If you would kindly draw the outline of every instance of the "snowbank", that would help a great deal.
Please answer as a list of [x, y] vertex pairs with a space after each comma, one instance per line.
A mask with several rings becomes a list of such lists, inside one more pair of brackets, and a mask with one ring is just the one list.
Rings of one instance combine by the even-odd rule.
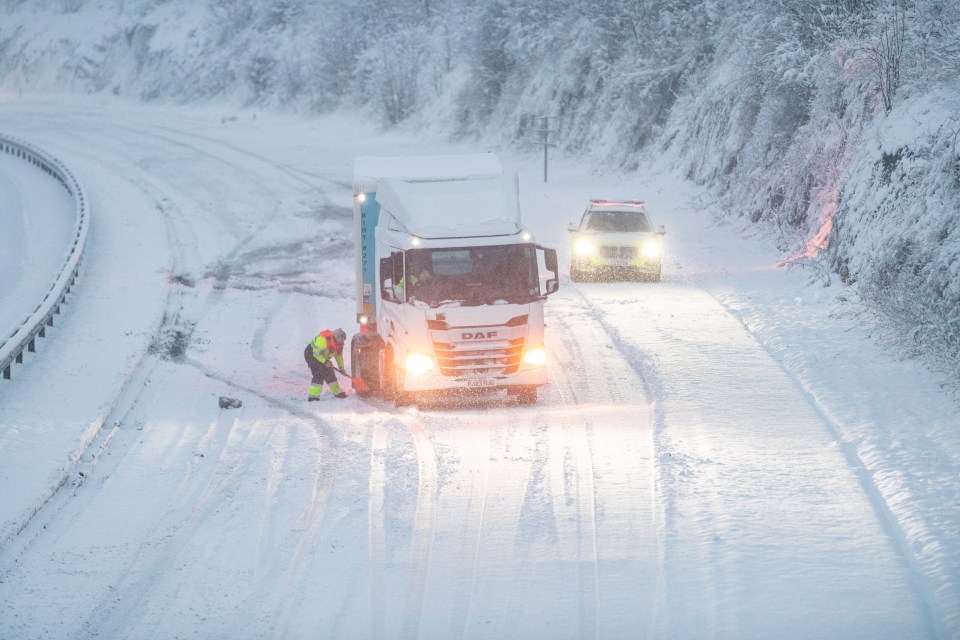
[[908, 344], [938, 355], [951, 371], [960, 357], [960, 215], [960, 157], [957, 145], [960, 134], [960, 117], [957, 113], [956, 92], [942, 90], [905, 103], [871, 129], [862, 152], [846, 181], [846, 188], [835, 218], [835, 230], [830, 255], [834, 266], [845, 282], [854, 283], [867, 299], [890, 315], [909, 339]]

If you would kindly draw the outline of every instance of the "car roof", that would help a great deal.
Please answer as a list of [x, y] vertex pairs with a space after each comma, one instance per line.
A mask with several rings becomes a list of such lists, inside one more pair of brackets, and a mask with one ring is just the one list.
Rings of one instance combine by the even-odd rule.
[[602, 199], [591, 199], [589, 209], [596, 211], [625, 211], [623, 212], [635, 211], [646, 212], [644, 202], [640, 200], [624, 200]]

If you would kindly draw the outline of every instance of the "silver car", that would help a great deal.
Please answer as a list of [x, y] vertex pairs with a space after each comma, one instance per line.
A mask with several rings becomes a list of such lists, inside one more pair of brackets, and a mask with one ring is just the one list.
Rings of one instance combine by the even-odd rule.
[[598, 199], [591, 201], [578, 224], [571, 224], [568, 229], [571, 234], [571, 258], [570, 277], [575, 282], [587, 280], [641, 280], [655, 282], [660, 282], [664, 230], [663, 226], [654, 226], [642, 201], [634, 200], [618, 201]]

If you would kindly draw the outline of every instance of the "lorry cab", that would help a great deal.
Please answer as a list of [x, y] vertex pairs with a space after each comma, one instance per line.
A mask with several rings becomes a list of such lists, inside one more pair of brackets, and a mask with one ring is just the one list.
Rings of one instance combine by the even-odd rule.
[[[358, 319], [361, 329], [351, 344], [352, 375], [360, 377], [374, 393], [402, 402], [419, 392], [477, 389], [505, 389], [526, 404], [535, 401], [538, 387], [547, 383], [543, 307], [546, 297], [558, 289], [556, 250], [537, 246], [530, 231], [521, 225], [516, 176], [503, 176], [492, 153], [478, 156], [452, 156], [434, 160], [419, 159], [421, 170], [411, 177], [411, 162], [392, 163], [393, 170], [385, 170], [385, 159], [358, 159], [355, 174], [380, 173], [357, 180], [355, 215], [358, 225]], [[450, 175], [454, 167], [460, 167], [462, 175]]]

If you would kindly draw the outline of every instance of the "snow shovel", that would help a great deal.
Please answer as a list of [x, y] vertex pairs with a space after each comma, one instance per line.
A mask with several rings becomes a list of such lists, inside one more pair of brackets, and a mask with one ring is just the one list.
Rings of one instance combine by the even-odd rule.
[[369, 387], [358, 377], [353, 377], [345, 371], [335, 365], [332, 365], [332, 368], [347, 377], [351, 379], [351, 382], [354, 389], [361, 392], [369, 392]]

